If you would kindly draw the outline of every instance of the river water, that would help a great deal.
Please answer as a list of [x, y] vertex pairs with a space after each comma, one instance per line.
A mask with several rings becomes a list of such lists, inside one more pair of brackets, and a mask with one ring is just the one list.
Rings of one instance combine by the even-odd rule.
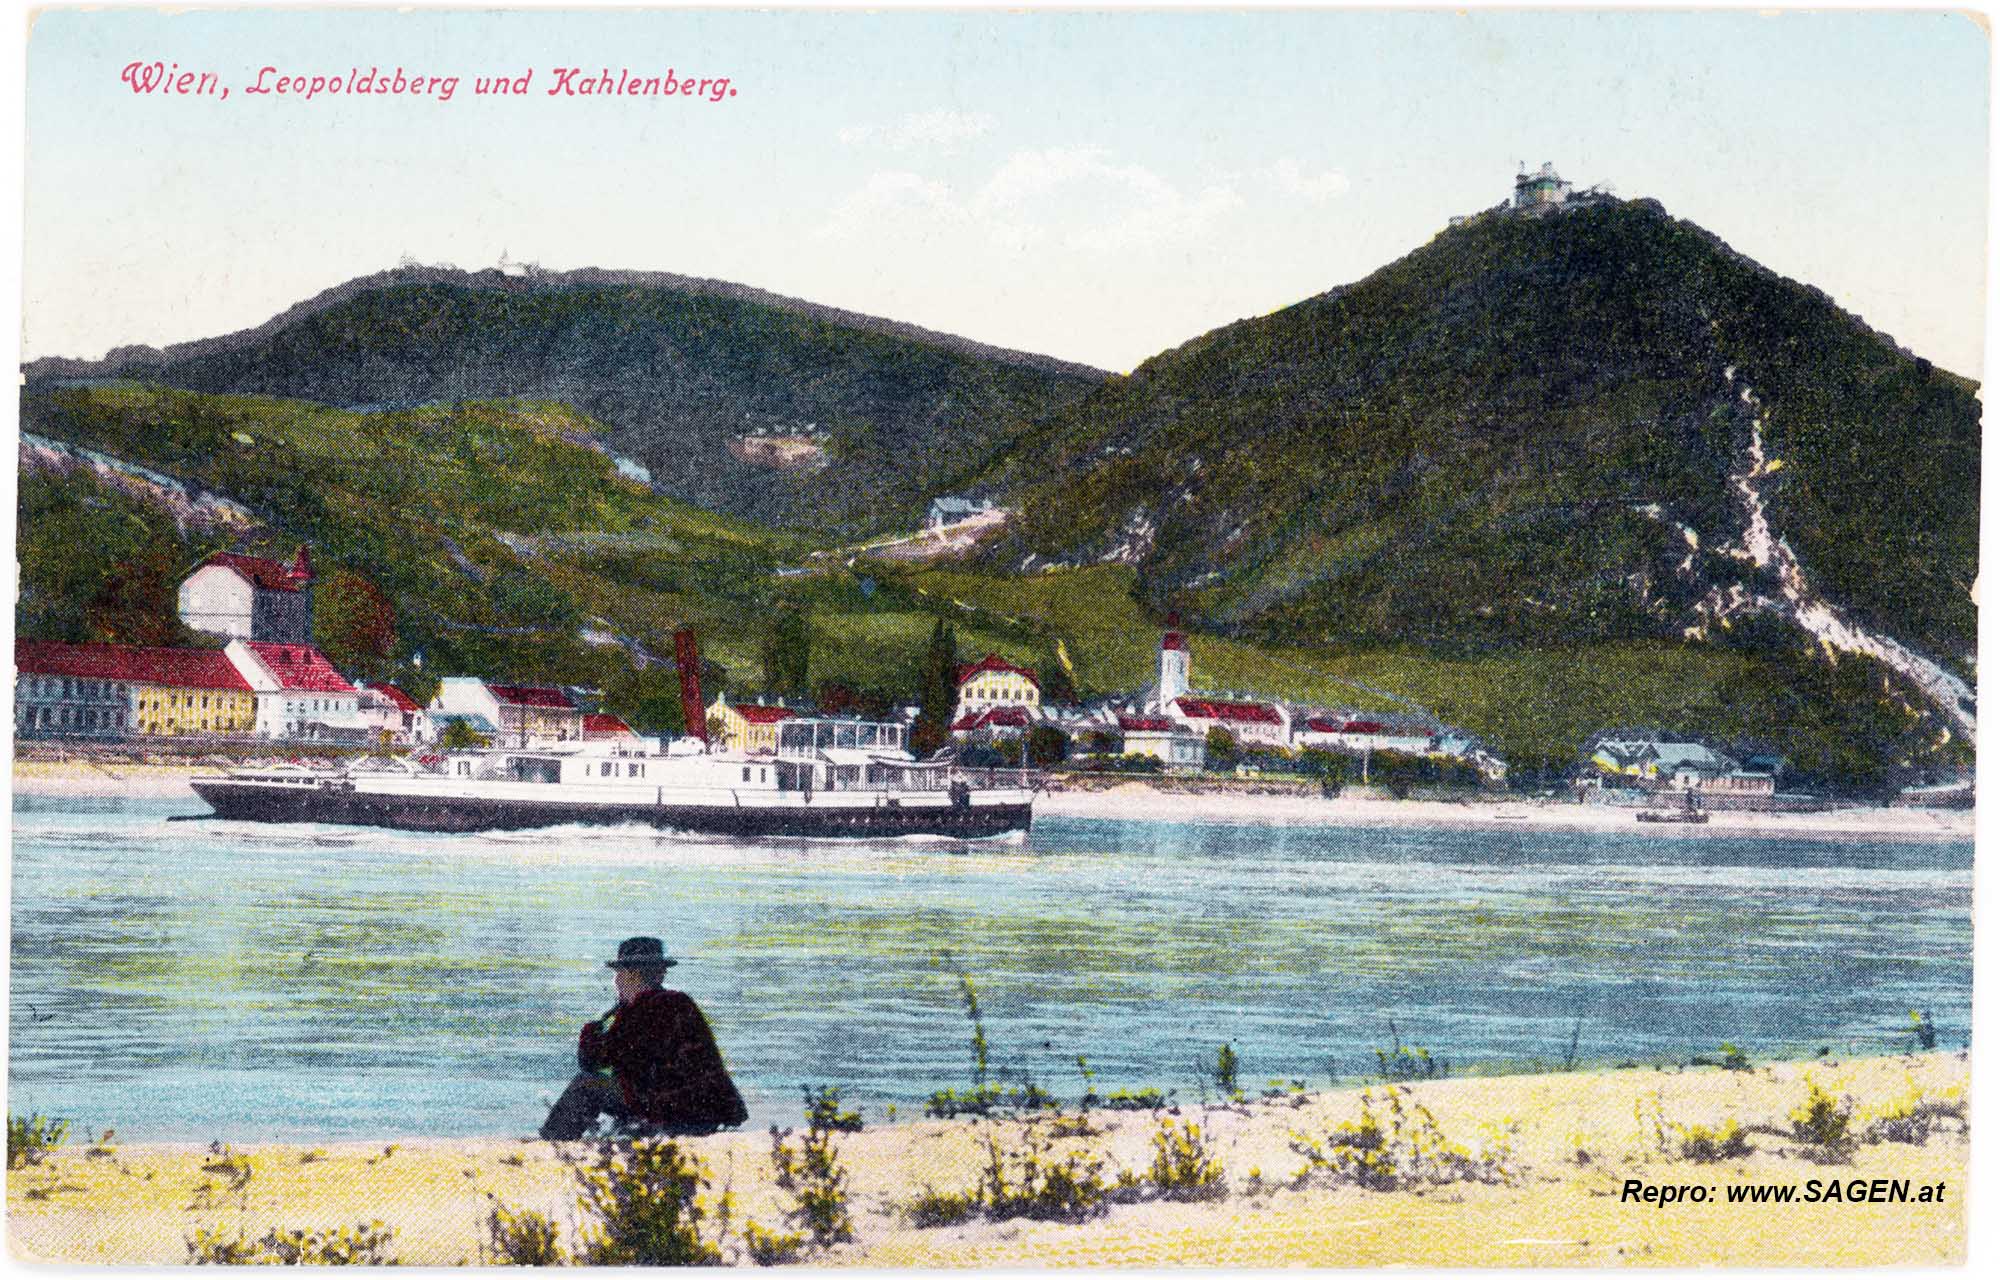
[[1553, 832], [1288, 828], [1045, 819], [1021, 842], [746, 843], [667, 836], [636, 828], [443, 837], [349, 828], [169, 821], [205, 809], [198, 800], [14, 799], [10, 1110], [60, 1115], [131, 1140], [253, 1140], [530, 1134], [572, 1069], [575, 1029], [612, 1001], [605, 959], [624, 935], [657, 934], [685, 961], [668, 976], [703, 1005], [758, 1125], [798, 1122], [800, 1084], [836, 1084], [874, 1120], [892, 1103], [910, 1117], [933, 1090], [970, 1084], [970, 1038], [957, 973], [976, 984], [995, 1075], [1075, 1097], [1085, 1054], [1099, 1091], [1150, 1086], [1198, 1097], [1196, 1063], [1233, 1044], [1246, 1088], [1274, 1079], [1357, 1080], [1395, 1033], [1466, 1072], [1561, 1064], [1575, 1035], [1579, 1063], [1662, 1062], [1736, 1044], [1756, 1058], [1905, 1048], [1911, 1009], [1931, 1010], [1945, 1047], [1963, 1045], [1971, 995], [1971, 845]]

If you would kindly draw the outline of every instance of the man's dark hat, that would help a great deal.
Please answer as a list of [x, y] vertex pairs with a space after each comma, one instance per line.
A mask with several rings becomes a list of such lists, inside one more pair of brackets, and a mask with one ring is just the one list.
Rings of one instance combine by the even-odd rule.
[[677, 961], [665, 955], [661, 938], [640, 936], [627, 939], [619, 943], [617, 958], [606, 962], [606, 967], [616, 969], [662, 969], [676, 965]]

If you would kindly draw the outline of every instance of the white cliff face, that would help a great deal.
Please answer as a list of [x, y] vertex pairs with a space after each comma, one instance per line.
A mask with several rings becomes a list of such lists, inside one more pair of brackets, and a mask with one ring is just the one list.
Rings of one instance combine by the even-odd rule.
[[[1761, 492], [1762, 483], [1776, 467], [1767, 459], [1762, 434], [1768, 416], [1754, 390], [1746, 384], [1736, 390], [1753, 417], [1742, 469], [1730, 477], [1746, 514], [1742, 544], [1721, 549], [1775, 574], [1779, 585], [1779, 598], [1751, 594], [1736, 584], [1727, 595], [1715, 590], [1699, 607], [1705, 623], [1688, 630], [1693, 638], [1705, 633], [1707, 621], [1721, 622], [1750, 612], [1767, 611], [1783, 614], [1831, 650], [1863, 654], [1876, 659], [1914, 684], [1943, 716], [1970, 738], [1976, 730], [1975, 693], [1963, 679], [1889, 636], [1869, 629], [1813, 589], [1797, 554], [1771, 529]], [[1725, 377], [1735, 386], [1735, 367], [1725, 369]]]

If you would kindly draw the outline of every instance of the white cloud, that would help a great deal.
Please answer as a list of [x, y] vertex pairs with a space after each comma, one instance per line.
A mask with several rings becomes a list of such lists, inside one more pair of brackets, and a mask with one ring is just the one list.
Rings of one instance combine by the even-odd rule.
[[1062, 147], [1014, 152], [980, 185], [964, 194], [947, 183], [905, 170], [878, 171], [835, 207], [819, 234], [826, 238], [860, 238], [889, 232], [933, 238], [949, 231], [968, 232], [995, 249], [1020, 252], [1052, 241], [1065, 249], [1094, 254], [1109, 254], [1190, 239], [1207, 231], [1217, 219], [1245, 204], [1233, 185], [1218, 182], [1187, 191], [1142, 165], [1119, 163], [1099, 147]]
[[967, 113], [939, 109], [927, 112], [907, 114], [892, 124], [881, 126], [852, 126], [839, 129], [837, 137], [847, 146], [878, 145], [896, 154], [917, 151], [952, 153], [968, 142], [989, 132], [994, 124], [993, 116], [985, 113]]
[[1351, 185], [1344, 171], [1331, 169], [1312, 175], [1305, 174], [1296, 160], [1288, 156], [1280, 159], [1259, 174], [1262, 179], [1288, 195], [1302, 198], [1310, 203], [1322, 203], [1348, 191]]

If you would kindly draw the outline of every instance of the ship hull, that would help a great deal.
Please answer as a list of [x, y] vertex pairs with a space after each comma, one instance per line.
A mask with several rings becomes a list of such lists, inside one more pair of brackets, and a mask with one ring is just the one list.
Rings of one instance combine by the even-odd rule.
[[336, 784], [297, 788], [208, 778], [192, 780], [192, 789], [224, 820], [371, 826], [423, 832], [470, 832], [521, 830], [564, 825], [643, 825], [683, 832], [751, 837], [862, 838], [918, 835], [978, 839], [1030, 828], [1031, 804], [974, 801], [964, 804], [843, 803], [833, 798], [787, 806], [603, 803], [458, 795], [385, 794]]

